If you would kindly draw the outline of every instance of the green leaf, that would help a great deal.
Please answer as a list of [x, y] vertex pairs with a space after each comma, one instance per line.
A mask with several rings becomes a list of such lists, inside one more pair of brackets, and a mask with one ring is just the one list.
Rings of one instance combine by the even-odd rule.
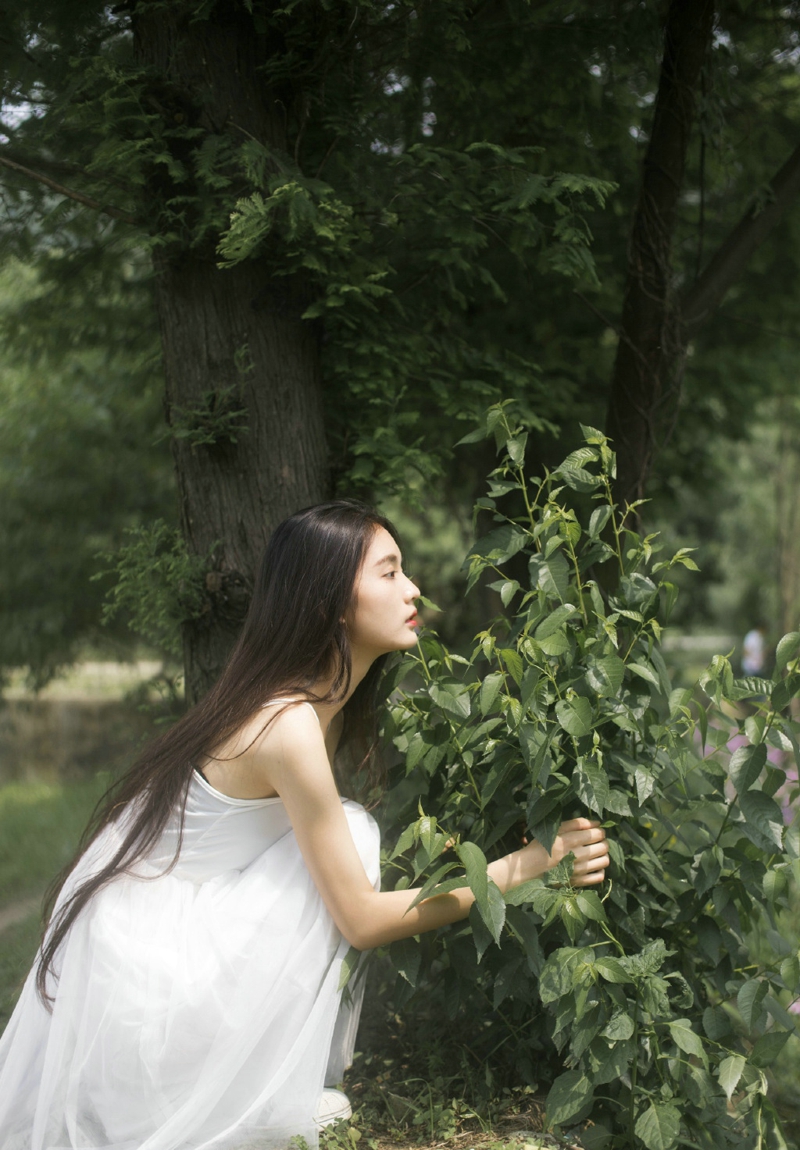
[[638, 803], [644, 804], [653, 792], [656, 780], [652, 772], [643, 767], [639, 766], [634, 770], [634, 781], [636, 788]]
[[545, 560], [540, 556], [533, 556], [530, 562], [531, 585], [539, 587], [552, 597], [558, 597], [563, 603], [566, 599], [569, 589], [569, 565], [564, 555], [557, 551]]
[[773, 689], [770, 698], [770, 702], [773, 710], [780, 711], [787, 707], [789, 703], [800, 691], [800, 674], [795, 673], [778, 682]]
[[632, 982], [633, 980], [618, 960], [609, 956], [603, 956], [595, 960], [595, 968], [605, 980], [612, 983], [621, 984]]
[[452, 688], [448, 689], [433, 683], [429, 689], [430, 696], [441, 709], [455, 715], [463, 720], [469, 717], [471, 709], [469, 692], [465, 689], [461, 689], [457, 694]]
[[486, 715], [491, 710], [504, 681], [504, 675], [500, 672], [494, 672], [486, 676], [481, 685], [479, 697], [479, 704], [482, 715]]
[[582, 801], [589, 809], [602, 816], [606, 808], [609, 795], [609, 787], [608, 776], [604, 770], [591, 761], [580, 757], [574, 776], [577, 794]]
[[606, 921], [606, 914], [602, 903], [596, 891], [583, 890], [578, 893], [576, 900], [579, 909], [586, 918], [595, 921]]
[[680, 1135], [680, 1113], [676, 1106], [670, 1103], [651, 1102], [640, 1115], [635, 1123], [634, 1132], [642, 1141], [648, 1150], [670, 1150], [677, 1142]]
[[584, 493], [589, 493], [595, 490], [600, 484], [600, 479], [586, 469], [566, 464], [566, 462], [553, 472], [554, 477], [562, 480], [568, 486], [574, 490]]
[[569, 651], [570, 647], [569, 639], [564, 629], [540, 641], [540, 646], [544, 654], [553, 657], [557, 657], [564, 654]]
[[477, 901], [479, 912], [494, 941], [499, 945], [501, 933], [505, 922], [506, 912], [506, 905], [502, 893], [494, 882], [490, 880], [488, 884], [488, 897], [485, 902]]
[[421, 962], [421, 949], [418, 941], [411, 937], [392, 943], [390, 947], [390, 956], [393, 966], [398, 972], [412, 987], [416, 986]]
[[516, 906], [511, 905], [507, 909], [507, 924], [509, 928], [523, 946], [528, 967], [538, 980], [541, 975], [545, 960], [543, 952], [539, 941], [537, 928], [532, 915]]
[[798, 654], [798, 648], [800, 648], [800, 632], [794, 631], [783, 636], [777, 644], [775, 655], [775, 663], [776, 671], [780, 671], [784, 669], [789, 661]]
[[523, 883], [518, 886], [512, 888], [506, 892], [504, 897], [507, 905], [519, 906], [532, 901], [535, 893], [546, 889], [542, 884], [542, 880], [537, 878]]
[[469, 553], [468, 558], [473, 555], [488, 559], [498, 564], [502, 564], [525, 547], [529, 542], [530, 538], [528, 534], [516, 525], [506, 523], [496, 528], [477, 541]]
[[687, 1018], [679, 1018], [669, 1022], [669, 1029], [673, 1040], [679, 1048], [688, 1054], [698, 1056], [705, 1061], [707, 1056], [702, 1039], [692, 1028], [691, 1020]]
[[342, 961], [338, 990], [342, 990], [349, 982], [352, 976], [356, 970], [363, 952], [351, 946], [345, 955]]
[[522, 658], [516, 650], [509, 648], [498, 648], [497, 653], [511, 675], [517, 685], [521, 685], [523, 670], [523, 665]]
[[611, 1019], [602, 1032], [602, 1035], [612, 1041], [623, 1041], [631, 1038], [634, 1032], [634, 1025], [633, 1020], [625, 1011], [619, 1010], [613, 1014]]
[[479, 906], [488, 904], [488, 897], [489, 881], [487, 873], [487, 861], [485, 856], [478, 846], [468, 841], [456, 845], [455, 850], [461, 862], [465, 869], [467, 882], [473, 893]]
[[508, 580], [503, 583], [500, 593], [501, 599], [503, 606], [507, 606], [516, 592], [520, 590], [520, 584], [515, 580]]
[[780, 969], [780, 975], [788, 990], [794, 994], [800, 985], [800, 963], [796, 954], [793, 954], [782, 961]]
[[[602, 799], [605, 811], [626, 817], [631, 815], [632, 813], [628, 797], [625, 793], [615, 788], [610, 788], [606, 797]], [[598, 800], [603, 796], [600, 793]]]
[[791, 1014], [775, 999], [773, 995], [768, 993], [764, 1001], [764, 1006], [769, 1014], [786, 1030], [793, 1034], [797, 1032], [797, 1024], [795, 1016]]
[[730, 1033], [731, 1029], [731, 1023], [727, 1013], [722, 1007], [707, 1007], [703, 1013], [703, 1027], [708, 1037], [716, 1042]]
[[791, 1035], [790, 1031], [771, 1031], [759, 1037], [750, 1053], [749, 1060], [751, 1064], [759, 1069], [763, 1069], [771, 1065], [780, 1053]]
[[429, 748], [425, 742], [420, 731], [416, 731], [410, 740], [408, 746], [406, 753], [406, 768], [407, 772], [412, 771], [426, 754]]
[[410, 909], [417, 905], [426, 898], [445, 893], [464, 885], [463, 876], [443, 881], [444, 876], [457, 867], [458, 863], [454, 861], [446, 863], [440, 867], [429, 877], [421, 888], [417, 891], [414, 899], [409, 908]]
[[750, 788], [757, 780], [766, 762], [767, 754], [766, 744], [762, 743], [757, 745], [740, 747], [732, 755], [729, 767], [730, 775], [736, 789], [740, 794]]
[[560, 911], [561, 919], [572, 942], [577, 941], [586, 924], [586, 920], [578, 907], [575, 899], [566, 894], [562, 894]]
[[486, 951], [493, 941], [492, 935], [486, 925], [476, 902], [470, 909], [468, 919], [476, 952], [477, 962], [480, 963]]
[[527, 432], [520, 435], [509, 439], [505, 443], [506, 450], [512, 462], [519, 466], [524, 462], [525, 454], [525, 448], [527, 440]]
[[737, 1007], [744, 1023], [748, 1030], [752, 1030], [763, 1013], [763, 1002], [767, 992], [767, 984], [763, 981], [754, 979], [745, 983], [740, 989], [737, 996]]
[[661, 682], [655, 670], [643, 663], [636, 662], [627, 664], [628, 669], [658, 689], [661, 689]]
[[593, 1095], [593, 1089], [589, 1080], [581, 1070], [573, 1069], [559, 1076], [554, 1082], [548, 1094], [546, 1104], [546, 1119], [549, 1125], [562, 1125], [578, 1114], [591, 1099]]
[[563, 604], [549, 613], [537, 627], [534, 633], [535, 639], [540, 642], [559, 631], [565, 622], [578, 613], [578, 609], [570, 604]]
[[[594, 445], [605, 445], [608, 441], [604, 433], [595, 428], [590, 425], [586, 425], [581, 422], [579, 425], [583, 437], [587, 444]], [[594, 458], [598, 457], [595, 454]]]
[[[586, 948], [563, 947], [553, 952], [549, 957], [542, 971], [539, 987], [541, 1001], [546, 1004], [556, 1001], [572, 990], [574, 970], [577, 963], [586, 958], [591, 960], [591, 951]], [[549, 894], [553, 895], [557, 893], [550, 890]]]
[[618, 656], [612, 653], [604, 656], [587, 667], [586, 678], [590, 687], [601, 697], [613, 697], [618, 694], [624, 680], [625, 664]]
[[762, 792], [749, 790], [739, 794], [739, 806], [745, 822], [742, 828], [749, 839], [757, 846], [770, 853], [782, 848], [784, 824], [782, 813], [775, 801]]
[[709, 1100], [716, 1092], [714, 1081], [706, 1068], [691, 1063], [687, 1068], [688, 1072], [683, 1079], [683, 1089], [690, 1102], [701, 1109], [705, 1108]]
[[670, 692], [669, 699], [669, 714], [671, 718], [676, 716], [682, 710], [688, 708], [692, 698], [692, 692], [687, 688], [675, 688]]
[[600, 536], [608, 521], [611, 515], [612, 510], [609, 505], [604, 505], [595, 509], [590, 516], [588, 532], [590, 539], [596, 539]]
[[730, 1100], [740, 1080], [746, 1064], [746, 1060], [742, 1055], [734, 1054], [723, 1060], [720, 1064], [718, 1075], [720, 1085]]
[[574, 737], [579, 737], [589, 734], [592, 729], [592, 707], [589, 700], [580, 696], [576, 696], [567, 700], [560, 700], [556, 705], [555, 709], [557, 718], [560, 725], [565, 731]]

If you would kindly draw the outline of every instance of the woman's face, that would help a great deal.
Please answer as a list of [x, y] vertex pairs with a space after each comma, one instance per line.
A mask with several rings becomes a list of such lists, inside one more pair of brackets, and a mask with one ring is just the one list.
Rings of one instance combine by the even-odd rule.
[[348, 629], [351, 646], [372, 658], [391, 651], [410, 649], [417, 641], [417, 613], [413, 601], [420, 593], [415, 584], [403, 573], [401, 556], [397, 544], [388, 531], [379, 526], [372, 535], [355, 585], [355, 606], [348, 621]]

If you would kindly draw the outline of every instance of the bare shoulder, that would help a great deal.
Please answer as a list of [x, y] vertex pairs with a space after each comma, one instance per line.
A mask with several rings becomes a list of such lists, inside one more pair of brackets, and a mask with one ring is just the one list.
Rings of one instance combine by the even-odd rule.
[[261, 709], [246, 724], [252, 740], [252, 749], [259, 757], [266, 756], [294, 757], [294, 753], [302, 753], [324, 745], [324, 738], [318, 718], [311, 707], [299, 701], [288, 705], [276, 705]]

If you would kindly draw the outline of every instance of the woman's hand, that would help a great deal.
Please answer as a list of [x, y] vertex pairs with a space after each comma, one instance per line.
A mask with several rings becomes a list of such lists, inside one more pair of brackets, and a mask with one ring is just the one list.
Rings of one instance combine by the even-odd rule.
[[573, 886], [589, 886], [599, 884], [604, 880], [605, 870], [610, 861], [608, 853], [605, 831], [596, 820], [579, 817], [562, 823], [549, 854], [537, 840], [531, 841], [520, 853], [525, 857], [523, 867], [535, 870], [529, 877], [539, 877], [572, 853], [575, 859], [571, 881]]

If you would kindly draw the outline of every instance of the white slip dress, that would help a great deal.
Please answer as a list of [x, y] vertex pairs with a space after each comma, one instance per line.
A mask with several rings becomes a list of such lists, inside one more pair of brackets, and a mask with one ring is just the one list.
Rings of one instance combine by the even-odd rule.
[[[239, 800], [220, 793], [196, 772], [189, 787], [178, 863], [167, 873], [178, 843], [177, 815], [134, 876], [120, 876], [95, 895], [71, 928], [56, 960], [58, 979], [52, 1014], [40, 1002], [31, 971], [0, 1045], [0, 1148], [10, 1150], [275, 1150], [298, 1138], [318, 1144], [313, 1115], [324, 1085], [337, 1083], [351, 1060], [360, 1004], [358, 994], [342, 1005], [339, 986], [343, 959], [348, 949], [307, 870], [281, 798]], [[342, 799], [350, 830], [370, 881], [379, 886], [379, 834], [374, 820], [358, 803]], [[61, 893], [59, 903], [118, 846], [125, 814], [109, 827], [82, 858]]]

